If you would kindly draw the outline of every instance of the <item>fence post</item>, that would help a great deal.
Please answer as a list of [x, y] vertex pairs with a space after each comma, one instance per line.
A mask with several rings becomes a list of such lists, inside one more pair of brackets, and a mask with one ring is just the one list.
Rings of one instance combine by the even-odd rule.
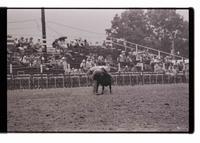
[[47, 88], [49, 88], [49, 74], [47, 74]]
[[145, 80], [145, 76], [142, 71], [142, 84], [145, 84], [144, 78]]
[[168, 74], [168, 82], [169, 84], [170, 77]]
[[160, 59], [160, 51], [158, 51], [158, 55]]
[[54, 86], [56, 89], [56, 77], [54, 77]]
[[122, 84], [125, 85], [124, 76], [124, 75], [123, 73], [122, 80], [123, 78]]
[[12, 70], [13, 72], [12, 65], [12, 64], [10, 64], [10, 73], [12, 76]]
[[73, 83], [74, 78], [71, 76], [70, 75], [71, 83], [71, 87], [75, 87], [73, 85], [74, 81]]
[[185, 76], [185, 82], [188, 83], [189, 82], [188, 78], [189, 80], [189, 74], [188, 76], [186, 72], [184, 76]]
[[45, 88], [48, 88], [48, 80], [47, 79], [48, 75], [46, 75], [45, 80], [46, 80], [45, 84], [46, 84]]
[[63, 84], [63, 89], [64, 87], [64, 74], [63, 72], [62, 82], [63, 80], [62, 84], [63, 82], [62, 86]]
[[143, 72], [141, 72], [141, 76], [142, 80], [141, 78], [142, 82], [142, 86], [144, 83], [144, 77]]
[[157, 79], [158, 73], [156, 73], [156, 84], [158, 84]]
[[180, 83], [183, 83], [183, 78], [182, 80], [183, 76], [181, 74], [181, 79]]
[[41, 80], [40, 87], [41, 89], [43, 87], [42, 83], [43, 85], [43, 76], [42, 78], [43, 70], [43, 66], [44, 65], [40, 64], [40, 68]]
[[46, 82], [46, 88], [49, 88], [48, 84], [49, 85], [48, 79], [49, 75], [47, 73]]
[[14, 84], [15, 86], [14, 81], [14, 77], [12, 73], [11, 75], [11, 89], [14, 89]]
[[138, 45], [136, 43], [136, 55], [138, 52]]
[[30, 89], [30, 77], [29, 75], [28, 84], [28, 89]]
[[66, 82], [65, 84], [66, 78], [66, 74], [64, 72], [64, 86], [66, 89]]
[[39, 78], [37, 76], [37, 82], [38, 86], [37, 86], [39, 89]]
[[86, 88], [88, 85], [88, 76], [86, 76], [88, 75], [84, 76], [86, 81], [85, 80], [86, 84]]
[[80, 88], [80, 73], [78, 77], [79, 86]]
[[41, 73], [41, 79], [40, 88], [43, 89], [43, 73]]
[[19, 79], [20, 81], [20, 90], [21, 88], [21, 79]]
[[118, 85], [117, 77], [118, 75], [115, 76], [116, 80], [116, 85]]
[[43, 66], [44, 65], [40, 64], [40, 73], [43, 73]]
[[118, 65], [118, 72], [121, 71], [121, 66], [119, 62]]
[[174, 75], [174, 82], [176, 85], [176, 76], [178, 75]]
[[14, 84], [14, 88], [16, 88], [16, 79], [14, 75], [13, 76]]
[[73, 85], [73, 81], [71, 76], [71, 72], [69, 75], [70, 81], [70, 88], [74, 87], [71, 85]]

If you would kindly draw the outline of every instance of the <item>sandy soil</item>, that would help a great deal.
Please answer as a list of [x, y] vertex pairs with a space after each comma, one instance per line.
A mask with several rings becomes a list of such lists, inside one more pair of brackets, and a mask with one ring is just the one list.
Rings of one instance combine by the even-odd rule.
[[104, 95], [93, 95], [92, 91], [92, 87], [77, 88], [53, 89], [27, 90], [22, 90], [8, 91], [8, 98], [7, 96], [8, 107], [7, 111], [8, 117], [8, 132], [48, 132], [85, 131], [105, 131], [103, 132], [112, 131], [131, 131], [136, 132], [141, 131], [145, 131], [149, 132], [154, 131], [158, 132], [167, 131], [188, 131], [189, 123], [189, 103], [188, 99], [189, 97], [188, 84], [170, 84], [166, 85], [120, 86], [113, 86], [113, 93], [110, 95], [106, 87]]

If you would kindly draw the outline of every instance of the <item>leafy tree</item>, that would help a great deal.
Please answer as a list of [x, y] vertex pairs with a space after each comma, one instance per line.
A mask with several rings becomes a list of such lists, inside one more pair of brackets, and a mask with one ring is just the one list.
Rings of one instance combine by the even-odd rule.
[[172, 41], [174, 41], [175, 45], [175, 53], [179, 52], [181, 56], [186, 56], [188, 57], [188, 22], [183, 20], [183, 17], [176, 13], [176, 10], [168, 9], [152, 9], [144, 10], [140, 9], [135, 10], [131, 9], [133, 10], [127, 10], [123, 12], [122, 12], [120, 16], [116, 14], [111, 22], [111, 28], [107, 29], [106, 30], [108, 37], [120, 38], [132, 42], [147, 46], [156, 49], [168, 52], [170, 52], [172, 47]]
[[144, 38], [145, 34], [144, 33], [146, 32], [145, 23], [144, 11], [142, 10], [130, 10], [123, 12], [120, 16], [116, 14], [112, 21], [111, 20], [112, 26], [110, 29], [106, 29], [107, 34], [112, 37], [116, 38], [120, 38], [125, 39], [129, 41], [141, 43]]

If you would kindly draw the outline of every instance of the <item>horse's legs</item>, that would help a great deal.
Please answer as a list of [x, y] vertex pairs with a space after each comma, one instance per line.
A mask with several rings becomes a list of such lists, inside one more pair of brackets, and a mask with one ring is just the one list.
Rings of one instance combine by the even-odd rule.
[[112, 93], [111, 84], [109, 85], [110, 91], [110, 95]]
[[105, 93], [104, 92], [104, 86], [102, 84], [102, 93], [101, 94]]
[[96, 92], [97, 94], [98, 92], [99, 83], [97, 81]]
[[97, 92], [96, 91], [97, 85], [97, 81], [95, 80], [93, 84], [93, 93]]

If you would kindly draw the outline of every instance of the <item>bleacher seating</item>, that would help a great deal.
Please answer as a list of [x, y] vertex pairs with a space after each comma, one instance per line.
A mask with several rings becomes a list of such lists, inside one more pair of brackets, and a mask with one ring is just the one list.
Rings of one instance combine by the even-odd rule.
[[[39, 72], [40, 64], [43, 63], [43, 72], [46, 73], [56, 72], [54, 73], [64, 72], [62, 62], [63, 64], [63, 58], [64, 56], [67, 62], [74, 71], [78, 71], [80, 69], [80, 65], [82, 61], [87, 59], [91, 60], [97, 64], [102, 62], [98, 62], [98, 57], [103, 56], [103, 63], [106, 63], [106, 61], [109, 61], [109, 64], [115, 71], [119, 70], [119, 62], [120, 64], [120, 70], [128, 72], [131, 71], [155, 71], [154, 65], [163, 67], [166, 61], [165, 57], [160, 57], [156, 56], [148, 51], [143, 45], [139, 52], [135, 53], [136, 47], [130, 47], [131, 45], [130, 43], [128, 48], [123, 46], [121, 41], [114, 40], [119, 43], [111, 44], [109, 40], [109, 46], [103, 45], [105, 46], [96, 46], [87, 44], [87, 41], [82, 42], [81, 40], [75, 40], [81, 43], [61, 43], [66, 45], [65, 48], [60, 48], [64, 46], [59, 47], [59, 40], [54, 40], [58, 42], [58, 43], [53, 43], [55, 47], [51, 48], [51, 52], [47, 52], [47, 61], [45, 64], [43, 59], [42, 46], [40, 42], [34, 43], [32, 38], [28, 38], [14, 39], [10, 36], [8, 36], [8, 47], [7, 49], [8, 57], [12, 57], [7, 59], [8, 67], [8, 72], [10, 67], [9, 64], [12, 63], [13, 73], [14, 74], [20, 73], [21, 70], [25, 73], [31, 73]], [[170, 64], [174, 65], [174, 61], [170, 60]], [[124, 59], [120, 60], [121, 54]], [[24, 39], [31, 39], [25, 41]], [[55, 49], [53, 53], [53, 48]], [[109, 60], [107, 58], [109, 56]], [[36, 69], [38, 70], [31, 70]]]

